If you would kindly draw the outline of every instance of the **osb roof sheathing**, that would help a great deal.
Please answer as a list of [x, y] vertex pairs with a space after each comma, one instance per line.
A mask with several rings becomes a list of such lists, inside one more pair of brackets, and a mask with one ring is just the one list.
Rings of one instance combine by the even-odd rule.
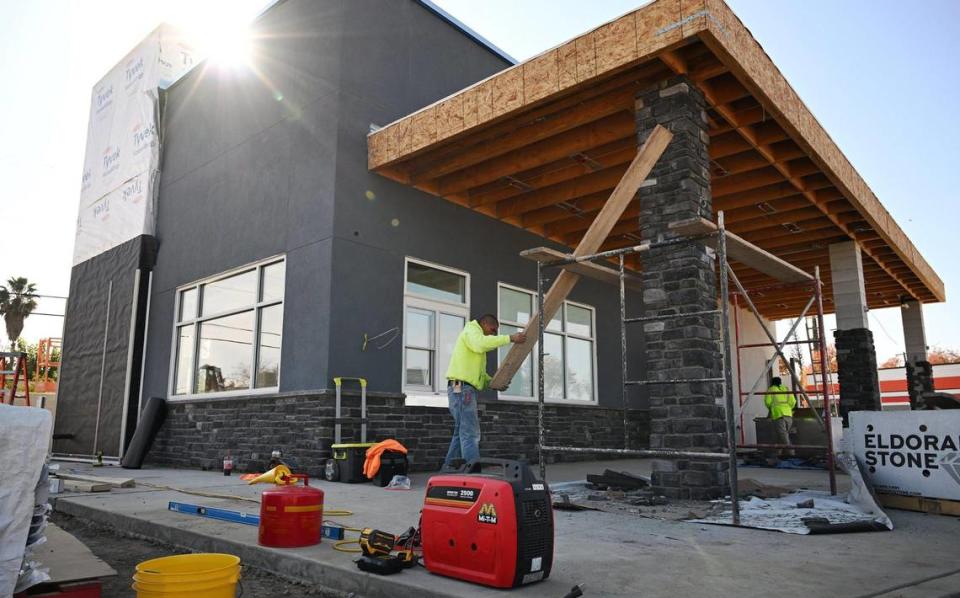
[[[549, 210], [571, 209], [589, 214], [635, 149], [635, 141], [623, 136], [631, 115], [616, 111], [630, 108], [635, 87], [677, 73], [688, 75], [703, 91], [711, 107], [711, 157], [717, 156], [713, 181], [715, 204], [723, 204], [723, 193], [738, 200], [730, 206], [750, 210], [771, 198], [781, 202], [768, 210], [789, 210], [769, 225], [752, 218], [730, 228], [756, 244], [802, 267], [823, 263], [826, 244], [855, 238], [866, 256], [870, 307], [894, 305], [902, 295], [928, 302], [946, 300], [943, 282], [921, 255], [733, 11], [721, 0], [657, 0], [531, 59], [503, 71], [369, 134], [368, 161], [372, 171], [573, 246], [580, 222], [553, 222], [564, 215]], [[793, 314], [801, 298], [779, 301], [771, 298], [764, 311], [773, 317]], [[629, 221], [613, 232], [623, 235], [622, 247], [636, 241]], [[583, 151], [559, 155], [581, 139]], [[790, 186], [789, 193], [775, 192], [774, 183]], [[780, 226], [801, 234], [790, 240]], [[570, 173], [576, 159], [582, 172]], [[798, 242], [811, 240], [808, 250]], [[636, 219], [636, 209], [624, 217]]]

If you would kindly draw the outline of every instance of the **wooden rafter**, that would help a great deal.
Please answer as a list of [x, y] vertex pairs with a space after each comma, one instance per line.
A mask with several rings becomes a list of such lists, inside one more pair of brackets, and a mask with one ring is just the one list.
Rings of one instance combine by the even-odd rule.
[[[596, 252], [635, 195], [673, 137], [672, 133], [658, 125], [652, 131], [617, 185], [610, 197], [573, 253], [577, 257], [589, 255]], [[491, 382], [491, 388], [505, 389], [538, 339], [531, 331], [538, 329], [541, 316], [548, 322], [553, 317], [581, 276], [569, 270], [562, 270], [554, 281], [544, 297], [543, 312], [533, 314], [525, 329], [527, 335], [526, 342], [513, 344]]]
[[[811, 185], [800, 180], [803, 175], [794, 175], [785, 164], [778, 163], [767, 147], [775, 135], [770, 131], [759, 131], [759, 125], [735, 126], [735, 129], [753, 148], [767, 159], [772, 167], [785, 179], [791, 183], [815, 205], [819, 207], [849, 238], [856, 238], [849, 229], [826, 210], [811, 193]], [[735, 116], [726, 104], [735, 93], [729, 90], [729, 86], [725, 89], [718, 86], [706, 86], [703, 90], [706, 99], [729, 123], [736, 123]], [[717, 191], [718, 184], [714, 184], [715, 195], [722, 197], [725, 190], [730, 194], [751, 183], [738, 181], [734, 183], [719, 184], [721, 189]], [[890, 276], [902, 284], [905, 290], [914, 295], [916, 294], [911, 285], [892, 272], [886, 271]], [[884, 264], [867, 248], [863, 248], [864, 252], [884, 269]], [[769, 171], [764, 170], [759, 179], [764, 181], [773, 176]], [[762, 124], [768, 125], [769, 121]]]
[[[889, 285], [901, 285], [903, 292], [927, 301], [943, 299], [943, 285], [765, 56], [745, 28], [722, 1], [656, 0], [640, 9], [517, 66], [504, 71], [370, 134], [369, 162], [373, 171], [566, 245], [575, 243], [608, 196], [615, 167], [624, 168], [636, 147], [632, 100], [635, 93], [663, 81], [672, 73], [683, 73], [707, 96], [710, 172], [714, 186], [713, 209], [725, 211], [729, 229], [767, 246], [792, 262], [811, 261], [827, 269], [826, 244], [835, 239], [856, 239], [863, 250], [868, 281], [886, 300]], [[637, 243], [635, 205], [614, 224], [603, 249]], [[620, 134], [579, 134], [619, 114]]]

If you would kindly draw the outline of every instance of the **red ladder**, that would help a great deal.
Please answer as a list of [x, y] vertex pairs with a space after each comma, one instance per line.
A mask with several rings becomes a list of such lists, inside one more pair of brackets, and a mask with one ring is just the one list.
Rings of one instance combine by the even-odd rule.
[[[0, 389], [2, 389], [4, 403], [6, 399], [6, 383], [8, 374], [13, 376], [13, 384], [9, 396], [10, 400], [8, 404], [13, 405], [17, 398], [25, 398], [27, 406], [32, 406], [30, 402], [29, 380], [27, 369], [26, 353], [20, 352], [0, 352], [0, 373]], [[24, 395], [17, 395], [17, 386], [22, 379]]]

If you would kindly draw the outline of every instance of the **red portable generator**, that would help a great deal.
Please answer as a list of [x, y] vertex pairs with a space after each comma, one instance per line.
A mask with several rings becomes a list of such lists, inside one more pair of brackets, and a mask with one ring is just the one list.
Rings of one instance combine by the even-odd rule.
[[526, 461], [500, 460], [483, 460], [481, 465], [495, 465], [503, 470], [499, 475], [462, 473], [433, 476], [428, 482], [421, 522], [421, 538], [425, 568], [433, 573], [499, 588], [510, 588], [546, 579], [552, 567], [554, 536], [554, 522], [549, 490], [543, 481], [537, 480]]

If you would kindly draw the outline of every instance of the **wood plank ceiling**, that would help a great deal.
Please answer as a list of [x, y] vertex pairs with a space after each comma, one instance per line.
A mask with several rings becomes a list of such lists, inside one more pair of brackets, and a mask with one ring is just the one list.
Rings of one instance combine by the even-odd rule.
[[[940, 300], [888, 244], [806, 152], [702, 40], [695, 37], [658, 53], [656, 58], [627, 68], [595, 85], [578, 88], [492, 124], [474, 133], [437, 144], [406, 158], [373, 168], [382, 174], [570, 247], [576, 246], [638, 150], [634, 117], [635, 94], [675, 74], [685, 74], [704, 92], [708, 103], [713, 210], [724, 210], [728, 228], [742, 237], [810, 273], [818, 265], [826, 283], [825, 310], [833, 312], [828, 251], [829, 244], [855, 239], [862, 248], [868, 305], [873, 308], [899, 305], [901, 297], [912, 297], [928, 302]], [[804, 290], [764, 291], [753, 298], [766, 317], [777, 319], [797, 315], [809, 297]], [[635, 199], [602, 246], [603, 251], [639, 243], [639, 205]], [[749, 289], [776, 283], [772, 279], [736, 263], [733, 269]]]

